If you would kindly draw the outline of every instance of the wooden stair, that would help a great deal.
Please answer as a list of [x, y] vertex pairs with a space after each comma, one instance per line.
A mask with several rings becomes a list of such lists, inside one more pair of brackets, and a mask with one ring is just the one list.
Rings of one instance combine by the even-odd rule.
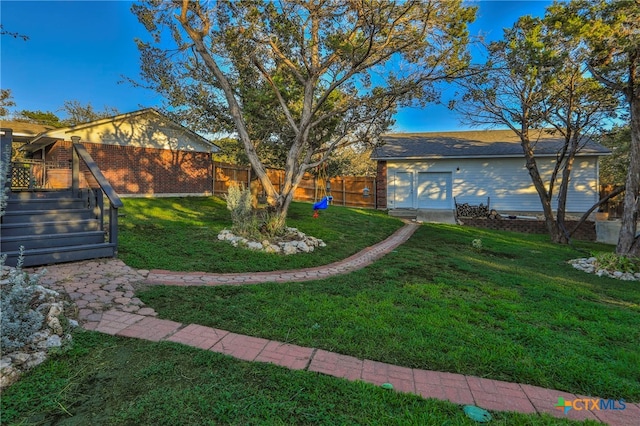
[[101, 202], [102, 192], [87, 189], [75, 192], [67, 191], [11, 192], [0, 226], [0, 250], [6, 257], [5, 265], [16, 266], [21, 245], [24, 249], [23, 266], [35, 266], [114, 256], [116, 252], [116, 245], [105, 240], [106, 233], [101, 218]]

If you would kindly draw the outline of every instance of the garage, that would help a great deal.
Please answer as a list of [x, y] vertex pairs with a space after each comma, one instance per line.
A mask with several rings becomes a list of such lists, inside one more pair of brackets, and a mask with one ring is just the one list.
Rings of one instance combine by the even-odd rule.
[[449, 209], [453, 208], [452, 203], [452, 172], [419, 172], [417, 186], [417, 207], [423, 209]]

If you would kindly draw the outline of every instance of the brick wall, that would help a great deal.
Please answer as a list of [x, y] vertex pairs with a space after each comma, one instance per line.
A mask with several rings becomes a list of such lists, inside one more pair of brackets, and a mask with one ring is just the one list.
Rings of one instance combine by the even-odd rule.
[[[148, 194], [212, 194], [212, 163], [211, 154], [195, 152], [177, 151], [149, 148], [128, 147], [87, 143], [82, 143], [107, 179], [118, 193], [122, 195], [133, 194], [139, 195]], [[46, 161], [67, 162], [71, 160], [71, 142], [65, 141], [57, 141], [48, 151], [46, 155]]]
[[[464, 226], [468, 226], [488, 229], [519, 232], [535, 234], [548, 234], [544, 221], [539, 220], [507, 219], [496, 219], [496, 220], [480, 218], [459, 218]], [[573, 234], [572, 238], [584, 241], [596, 241], [596, 236], [595, 223], [588, 221], [582, 224], [580, 228]], [[577, 223], [577, 221], [565, 221], [566, 230], [571, 230]]]
[[376, 186], [376, 208], [383, 209], [387, 208], [387, 161], [377, 161]]

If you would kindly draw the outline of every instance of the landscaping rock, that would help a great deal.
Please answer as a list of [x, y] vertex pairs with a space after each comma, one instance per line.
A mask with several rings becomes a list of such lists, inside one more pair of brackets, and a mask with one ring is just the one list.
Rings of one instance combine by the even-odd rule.
[[[21, 374], [42, 363], [47, 357], [47, 351], [55, 347], [60, 347], [66, 339], [70, 339], [70, 335], [65, 335], [60, 319], [64, 313], [65, 302], [60, 293], [37, 284], [32, 284], [27, 288], [34, 291], [29, 308], [40, 314], [42, 319], [35, 325], [41, 329], [32, 328], [20, 342], [22, 346], [14, 346], [9, 349], [4, 348], [3, 358], [0, 362], [0, 389], [7, 387], [19, 379]], [[4, 266], [2, 270], [3, 283], [7, 285], [23, 285], [16, 277], [26, 272], [17, 269]], [[30, 282], [37, 281], [42, 273], [30, 275]], [[75, 327], [79, 324], [75, 322]], [[84, 296], [80, 293], [80, 297]]]
[[264, 249], [264, 247], [262, 243], [260, 243], [252, 241], [248, 241], [247, 244], [247, 248], [254, 251], [260, 251]]
[[30, 357], [29, 361], [27, 361], [24, 365], [25, 369], [30, 369], [41, 364], [45, 361], [47, 357], [47, 353], [43, 351], [39, 351], [31, 354]]
[[16, 352], [8, 355], [7, 359], [8, 357], [9, 364], [18, 365], [20, 365], [28, 361], [29, 357], [30, 357], [28, 353], [20, 352]]
[[46, 348], [59, 347], [62, 345], [62, 340], [60, 336], [55, 334], [49, 337], [46, 341]]
[[218, 235], [218, 239], [222, 241], [228, 241], [235, 247], [244, 247], [250, 250], [257, 251], [262, 251], [268, 253], [277, 253], [287, 255], [312, 252], [318, 247], [326, 247], [326, 245], [322, 240], [306, 235], [297, 229], [289, 227], [285, 229], [285, 235], [272, 242], [265, 239], [261, 241], [251, 241], [235, 235], [229, 230], [222, 230]]
[[60, 335], [63, 333], [63, 329], [58, 318], [56, 317], [52, 317], [47, 323], [48, 326], [55, 334]]
[[640, 273], [633, 274], [628, 272], [616, 271], [608, 271], [604, 269], [596, 269], [595, 265], [596, 261], [596, 257], [592, 257], [588, 258], [582, 258], [570, 260], [567, 262], [575, 268], [584, 272], [594, 274], [600, 277], [608, 277], [626, 281], [640, 281]]

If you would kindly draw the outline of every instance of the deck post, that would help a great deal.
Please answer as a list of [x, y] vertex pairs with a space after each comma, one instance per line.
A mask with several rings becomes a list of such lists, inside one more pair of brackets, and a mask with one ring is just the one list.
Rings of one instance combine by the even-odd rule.
[[79, 193], [79, 158], [78, 154], [73, 146], [73, 144], [76, 144], [80, 142], [80, 137], [76, 136], [71, 136], [72, 143], [72, 192], [75, 198]]
[[11, 165], [12, 143], [12, 129], [2, 128], [0, 130], [1, 134], [0, 143], [0, 161], [4, 162], [6, 161], [8, 162], [8, 166], [6, 170], [7, 175], [3, 177], [4, 185], [3, 190], [9, 191], [11, 186], [11, 178], [12, 174]]
[[109, 243], [113, 244], [114, 250], [114, 257], [118, 256], [117, 255], [118, 241], [118, 209], [112, 204], [110, 204], [109, 209]]

